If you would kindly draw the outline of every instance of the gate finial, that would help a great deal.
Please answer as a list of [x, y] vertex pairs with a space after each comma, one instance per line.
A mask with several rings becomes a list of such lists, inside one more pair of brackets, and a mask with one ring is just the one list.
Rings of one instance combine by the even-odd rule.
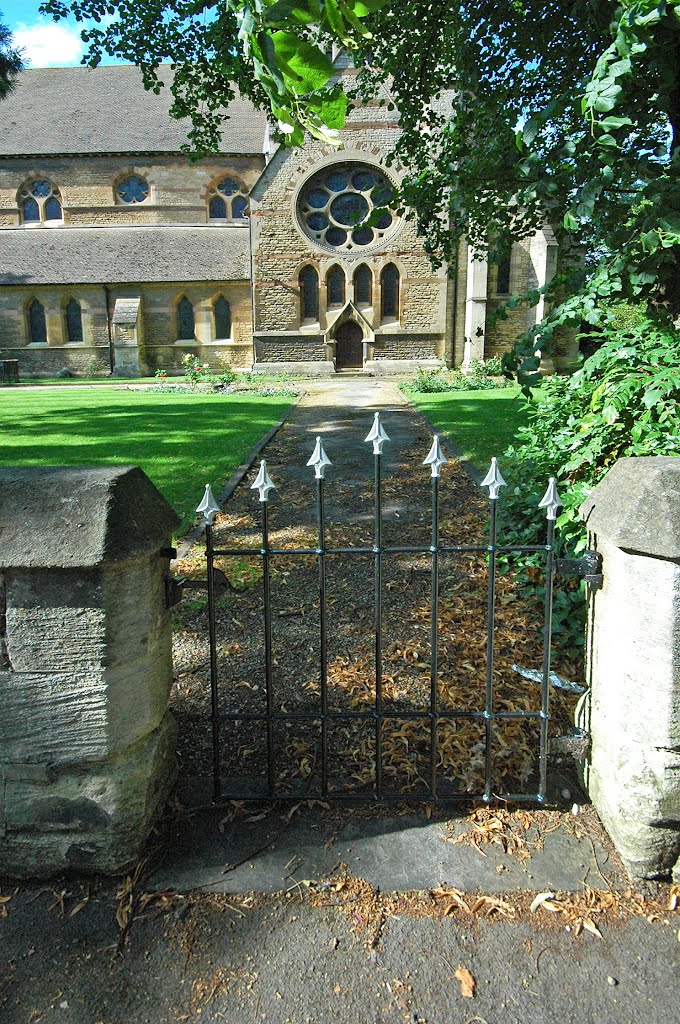
[[428, 454], [422, 465], [431, 465], [431, 476], [434, 478], [440, 476], [441, 467], [449, 461], [442, 451], [438, 434], [433, 436], [433, 442]]
[[268, 501], [269, 493], [275, 486], [268, 474], [265, 460], [261, 460], [259, 473], [250, 488], [259, 490], [259, 500], [263, 503]]
[[390, 439], [382, 425], [379, 412], [374, 413], [374, 421], [371, 430], [365, 439], [365, 443], [373, 442], [373, 452], [376, 456], [382, 454], [383, 444]]
[[480, 486], [489, 488], [489, 498], [492, 500], [497, 500], [501, 486], [507, 486], [498, 466], [497, 458], [493, 456], [490, 468]]
[[323, 447], [321, 436], [316, 436], [316, 444], [313, 453], [306, 465], [315, 468], [315, 479], [324, 479], [326, 467], [332, 465], [331, 461], [328, 457]]
[[197, 514], [202, 515], [203, 519], [204, 525], [208, 526], [212, 526], [215, 516], [220, 510], [220, 506], [216, 500], [212, 491], [210, 484], [206, 484], [204, 495], [199, 505], [196, 510]]
[[539, 503], [539, 508], [546, 508], [547, 520], [555, 520], [559, 507], [563, 506], [563, 502], [560, 497], [556, 485], [556, 478], [550, 476], [548, 487], [543, 497]]

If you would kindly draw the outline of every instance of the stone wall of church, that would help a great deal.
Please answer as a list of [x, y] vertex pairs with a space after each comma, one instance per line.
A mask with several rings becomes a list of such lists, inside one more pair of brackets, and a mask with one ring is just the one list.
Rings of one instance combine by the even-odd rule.
[[[274, 155], [251, 196], [256, 354], [258, 361], [292, 361], [296, 359], [324, 359], [323, 346], [328, 353], [336, 326], [350, 315], [361, 325], [365, 341], [374, 343], [382, 358], [444, 358], [447, 327], [447, 280], [445, 270], [432, 271], [414, 221], [404, 221], [385, 236], [385, 243], [347, 251], [320, 244], [307, 237], [297, 218], [298, 191], [317, 170], [346, 162], [364, 163], [397, 180], [399, 173], [385, 167], [385, 158], [394, 146], [399, 128], [394, 114], [374, 102], [352, 112], [341, 135], [343, 144], [337, 149], [309, 139], [303, 150], [284, 150]], [[340, 266], [345, 275], [345, 302], [354, 301], [353, 271], [365, 263], [373, 273], [372, 302], [361, 307], [359, 317], [328, 302], [327, 277], [330, 268]], [[301, 336], [302, 316], [299, 274], [304, 265], [311, 264], [319, 275], [319, 321], [309, 324], [310, 334], [316, 328], [319, 356], [290, 354], [299, 348], [308, 354], [312, 347]], [[389, 263], [394, 263], [400, 274], [399, 317], [382, 324], [380, 316], [380, 272]]]
[[[264, 164], [263, 157], [214, 157], [193, 165], [179, 155], [122, 156], [46, 157], [0, 161], [0, 228], [20, 226], [19, 191], [27, 181], [45, 178], [58, 187], [61, 194], [65, 226], [91, 226], [203, 223], [207, 222], [207, 192], [212, 184], [229, 173], [240, 179], [250, 191]], [[126, 204], [116, 195], [116, 183], [133, 174], [143, 177], [149, 183], [149, 195], [145, 202]], [[26, 230], [36, 230], [32, 224]]]
[[[117, 298], [142, 296], [137, 334], [141, 342], [139, 354], [140, 373], [154, 373], [158, 368], [174, 374], [182, 371], [182, 358], [189, 352], [218, 370], [225, 365], [249, 369], [253, 360], [251, 303], [249, 282], [190, 283], [184, 283], [105, 288], [97, 286], [7, 287], [0, 289], [0, 358], [18, 359], [20, 375], [52, 377], [65, 368], [79, 374], [108, 373], [115, 358], [114, 334], [110, 326]], [[220, 294], [230, 305], [232, 324], [231, 339], [216, 339], [212, 304]], [[177, 305], [182, 297], [188, 298], [194, 309], [195, 341], [177, 339]], [[45, 311], [47, 343], [30, 343], [28, 307], [35, 298], [41, 303]], [[71, 298], [81, 305], [83, 341], [75, 343], [67, 341], [66, 306]], [[120, 330], [117, 340], [124, 339]]]
[[[486, 315], [483, 350], [485, 359], [501, 355], [513, 346], [519, 335], [534, 325], [542, 314], [538, 308], [522, 305], [512, 310], [506, 310], [504, 318], [495, 320], [494, 315], [498, 310], [512, 295], [524, 293], [539, 286], [544, 256], [542, 249], [543, 240], [540, 233], [513, 245], [510, 260], [509, 291], [501, 293], [498, 288], [499, 266], [492, 264], [488, 265], [486, 292]], [[457, 282], [452, 282], [450, 301], [452, 328], [452, 344], [450, 361], [457, 366], [461, 365], [464, 359], [467, 282], [468, 245], [462, 240], [458, 254], [458, 271]]]

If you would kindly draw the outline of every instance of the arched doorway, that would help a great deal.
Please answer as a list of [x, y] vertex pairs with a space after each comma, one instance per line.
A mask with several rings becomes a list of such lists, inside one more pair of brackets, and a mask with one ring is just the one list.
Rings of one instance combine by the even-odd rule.
[[351, 368], [363, 368], [363, 333], [359, 325], [355, 321], [349, 320], [341, 324], [335, 333], [336, 345], [336, 358], [335, 363], [336, 369]]

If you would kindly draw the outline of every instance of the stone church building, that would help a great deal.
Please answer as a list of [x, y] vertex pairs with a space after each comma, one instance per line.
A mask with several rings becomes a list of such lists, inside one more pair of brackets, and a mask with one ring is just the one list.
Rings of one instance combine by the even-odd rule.
[[243, 98], [232, 102], [219, 153], [193, 164], [181, 152], [189, 125], [169, 118], [169, 89], [156, 96], [143, 90], [140, 73], [134, 66], [29, 70], [21, 74], [17, 87], [1, 105], [0, 162], [0, 359], [18, 359], [21, 376], [53, 376], [66, 367], [75, 372], [143, 376], [160, 369], [179, 373], [186, 352], [215, 366], [322, 373], [352, 368], [379, 374], [441, 364], [461, 365], [502, 352], [519, 332], [544, 315], [541, 307], [517, 310], [495, 325], [490, 315], [509, 294], [543, 284], [555, 270], [556, 245], [549, 227], [513, 248], [510, 260], [498, 267], [473, 260], [463, 244], [455, 268], [432, 271], [415, 224], [390, 210], [390, 197], [400, 173], [385, 162], [399, 131], [398, 115], [376, 101], [353, 110], [336, 149], [312, 140], [302, 149], [276, 148], [265, 116]]

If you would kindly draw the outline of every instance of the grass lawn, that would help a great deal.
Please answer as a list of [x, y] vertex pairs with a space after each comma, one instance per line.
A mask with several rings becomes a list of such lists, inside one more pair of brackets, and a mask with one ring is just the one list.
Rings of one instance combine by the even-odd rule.
[[486, 470], [493, 456], [501, 456], [506, 447], [514, 441], [517, 428], [525, 422], [522, 398], [518, 387], [494, 390], [438, 393], [415, 393], [408, 396], [417, 408], [423, 412], [438, 430], [480, 470]]
[[210, 481], [216, 493], [260, 437], [284, 414], [292, 398], [243, 395], [232, 396], [155, 393], [144, 391], [118, 391], [104, 388], [93, 390], [0, 391], [0, 465], [31, 466], [66, 465], [139, 465], [183, 518], [182, 531], [194, 523], [194, 511], [202, 496], [205, 483]]

